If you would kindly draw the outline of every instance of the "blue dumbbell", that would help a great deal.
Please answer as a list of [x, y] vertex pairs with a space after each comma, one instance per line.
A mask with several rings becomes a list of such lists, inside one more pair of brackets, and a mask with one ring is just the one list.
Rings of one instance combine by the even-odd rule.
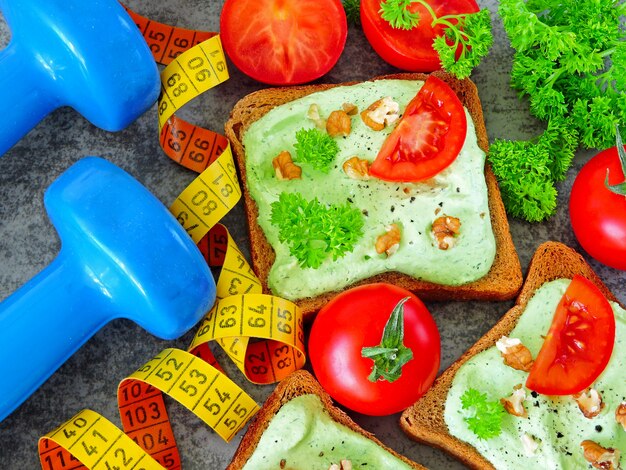
[[3, 154], [53, 110], [62, 106], [71, 106], [95, 125], [109, 131], [121, 130], [147, 110], [157, 100], [159, 89], [158, 69], [148, 47], [136, 26], [117, 0], [0, 0], [0, 8], [11, 30], [11, 42], [0, 54], [0, 155]]
[[73, 165], [54, 182], [45, 193], [44, 202], [51, 220], [61, 238], [61, 251], [49, 266], [0, 304], [0, 421], [15, 409], [73, 353], [101, 327], [114, 318], [129, 318], [153, 334], [164, 339], [172, 339], [180, 336], [198, 322], [215, 301], [215, 284], [207, 264], [197, 247], [179, 223], [162, 204], [132, 177], [114, 165], [97, 157], [88, 157]]

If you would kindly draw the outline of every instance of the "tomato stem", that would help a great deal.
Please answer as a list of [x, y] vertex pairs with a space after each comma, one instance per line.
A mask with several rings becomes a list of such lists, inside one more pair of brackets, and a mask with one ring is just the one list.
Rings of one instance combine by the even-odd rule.
[[405, 297], [398, 302], [394, 308], [384, 328], [380, 345], [371, 347], [366, 347], [362, 348], [362, 357], [372, 359], [374, 362], [373, 370], [367, 378], [372, 382], [382, 379], [391, 383], [400, 378], [402, 367], [413, 358], [412, 350], [403, 345], [404, 333], [404, 303], [409, 300], [409, 297]]
[[614, 193], [619, 195], [626, 196], [626, 153], [619, 130], [619, 126], [616, 125], [616, 146], [623, 174], [625, 178], [622, 182], [614, 185], [609, 185], [609, 170], [607, 167], [605, 182], [605, 187], [610, 191]]

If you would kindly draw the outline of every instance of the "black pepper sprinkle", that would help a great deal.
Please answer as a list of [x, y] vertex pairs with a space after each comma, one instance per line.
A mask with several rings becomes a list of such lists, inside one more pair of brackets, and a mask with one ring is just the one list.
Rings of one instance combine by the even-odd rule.
[[323, 457], [324, 456], [324, 452], [322, 451], [320, 451], [319, 456], [319, 457]]
[[410, 199], [410, 201], [411, 203], [415, 201], [416, 198], [412, 196]]
[[441, 207], [443, 206], [443, 201], [441, 202], [439, 202], [438, 206]]
[[538, 397], [538, 393], [536, 391], [532, 391], [531, 394], [533, 398], [537, 398]]
[[368, 211], [367, 210], [363, 210], [362, 213], [366, 216], [368, 216]]
[[539, 407], [540, 406], [538, 401], [535, 401], [534, 404], [535, 407]]
[[348, 202], [353, 203], [353, 202], [352, 198], [348, 197], [347, 200]]
[[595, 429], [598, 432], [602, 432], [602, 428], [603, 429], [601, 425], [597, 425], [596, 424]]
[[457, 187], [456, 190], [457, 193], [460, 193], [460, 187]]
[[391, 206], [390, 211], [393, 213], [395, 210], [395, 206]]
[[564, 437], [564, 436], [561, 432], [557, 432], [557, 433], [556, 437], [559, 438], [559, 439]]

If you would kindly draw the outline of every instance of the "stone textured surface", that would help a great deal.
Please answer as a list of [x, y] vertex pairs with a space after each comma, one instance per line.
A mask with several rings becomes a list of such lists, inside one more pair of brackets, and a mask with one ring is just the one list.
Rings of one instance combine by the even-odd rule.
[[[71, 109], [61, 109], [53, 113], [0, 159], [0, 299], [4, 299], [47, 265], [59, 251], [59, 241], [44, 211], [42, 200], [44, 191], [57, 176], [86, 154], [102, 156], [128, 171], [168, 206], [194, 177], [192, 173], [169, 160], [158, 147], [156, 111], [154, 107], [126, 130], [113, 134], [96, 129]], [[37, 439], [81, 409], [90, 407], [119, 424], [115, 398], [117, 383], [164, 347], [187, 348], [191, 333], [176, 341], [167, 342], [155, 338], [127, 320], [117, 320], [106, 326], [91, 339], [15, 412], [0, 424], [0, 469], [38, 469]], [[495, 43], [490, 55], [472, 75], [481, 95], [489, 138], [530, 138], [541, 130], [542, 125], [529, 116], [528, 107], [508, 85], [512, 53], [496, 12], [497, 0], [479, 0], [480, 6], [491, 8], [495, 34]], [[441, 331], [443, 349], [442, 368], [446, 367], [496, 322], [512, 303], [471, 303], [428, 304]], [[241, 436], [226, 444], [201, 422], [180, 406], [174, 404], [169, 410], [186, 469], [219, 469], [225, 467], [236, 448]], [[560, 202], [558, 214], [545, 223], [532, 225], [511, 219], [513, 237], [524, 271], [537, 245], [546, 240], [559, 240], [580, 250], [570, 226], [567, 211], [567, 196], [576, 172], [592, 152], [580, 152], [566, 182], [559, 186]], [[237, 71], [231, 64], [229, 81], [199, 97], [182, 110], [180, 115], [194, 123], [216, 130], [221, 130], [231, 107], [242, 96], [262, 86]], [[165, 2], [150, 0], [127, 0], [130, 7], [155, 20], [190, 28], [217, 31], [222, 1], [176, 0]], [[460, 469], [464, 467], [438, 450], [418, 445], [406, 438], [397, 426], [397, 416], [374, 418], [352, 414], [356, 420], [390, 446], [432, 469]], [[346, 48], [336, 67], [320, 81], [333, 82], [364, 79], [395, 71], [373, 52], [360, 29], [350, 28]], [[589, 261], [622, 302], [626, 301], [625, 274]], [[242, 209], [239, 205], [225, 220], [242, 249], [247, 250]], [[273, 388], [248, 385], [231, 364], [221, 361], [231, 376], [261, 403]], [[26, 354], [38, 344], [26, 344], [17, 354]], [[0, 32], [3, 43], [7, 42], [9, 34], [4, 24]]]

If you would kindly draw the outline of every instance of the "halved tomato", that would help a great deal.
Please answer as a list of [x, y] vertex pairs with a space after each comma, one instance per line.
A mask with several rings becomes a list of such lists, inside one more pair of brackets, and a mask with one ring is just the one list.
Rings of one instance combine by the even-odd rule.
[[[397, 29], [393, 28], [380, 14], [381, 0], [361, 0], [360, 15], [363, 30], [366, 37], [376, 52], [388, 63], [403, 70], [421, 72], [430, 72], [441, 69], [440, 59], [437, 53], [433, 48], [433, 39], [446, 33], [442, 25], [432, 27], [432, 16], [421, 1], [410, 2], [407, 8], [410, 12], [419, 14], [420, 21], [416, 27], [409, 30]], [[475, 0], [428, 0], [427, 3], [439, 18], [444, 16], [478, 12], [479, 8]]]
[[559, 303], [550, 328], [542, 347], [530, 371], [526, 384], [529, 389], [545, 395], [568, 395], [581, 392], [593, 383], [605, 368], [612, 354], [615, 338], [615, 319], [611, 306], [597, 286], [582, 276], [576, 274]]
[[342, 53], [347, 36], [347, 22], [342, 3], [338, 0], [225, 0], [220, 19], [220, 32], [225, 51], [236, 67], [247, 75], [257, 80], [268, 84], [279, 85], [306, 83], [322, 76], [333, 67]]
[[417, 94], [408, 105], [402, 117], [396, 127], [386, 139], [370, 169], [371, 175], [384, 180], [402, 182], [413, 182], [430, 178], [449, 166], [459, 154], [465, 141], [467, 130], [466, 116], [462, 103], [452, 89], [443, 80], [431, 75]]

